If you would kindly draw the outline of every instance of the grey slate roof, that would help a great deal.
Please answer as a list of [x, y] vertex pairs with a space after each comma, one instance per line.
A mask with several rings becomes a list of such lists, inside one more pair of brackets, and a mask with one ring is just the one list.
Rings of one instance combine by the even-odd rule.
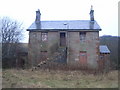
[[41, 23], [37, 23], [33, 22], [31, 26], [26, 30], [31, 31], [35, 30], [33, 31], [43, 30], [54, 30], [52, 31], [57, 30], [68, 30], [66, 31], [70, 30], [74, 31], [75, 30], [93, 30], [91, 31], [96, 30], [94, 31], [98, 30], [97, 31], [101, 30], [100, 26], [98, 25], [96, 21], [84, 20], [62, 20], [64, 21], [58, 20], [60, 21], [41, 21]]
[[100, 45], [99, 47], [100, 53], [110, 53], [110, 51], [106, 45]]

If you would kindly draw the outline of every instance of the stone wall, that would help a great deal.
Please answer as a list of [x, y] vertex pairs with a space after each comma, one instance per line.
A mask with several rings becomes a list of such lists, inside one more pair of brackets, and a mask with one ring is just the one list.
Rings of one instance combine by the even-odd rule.
[[[95, 32], [91, 31], [92, 32], [86, 32], [85, 42], [84, 40], [84, 42], [80, 40], [80, 32], [72, 32], [68, 31], [70, 32], [66, 32], [67, 52], [67, 61], [68, 65], [71, 65], [72, 67], [77, 66], [77, 67], [81, 66], [79, 61], [80, 57], [80, 51], [86, 51], [87, 55], [87, 67], [93, 69], [94, 69], [98, 68], [98, 64], [97, 62], [99, 58], [99, 32]], [[30, 66], [35, 66], [42, 61], [43, 61], [43, 56], [42, 52], [44, 53], [48, 53], [47, 54], [48, 59], [50, 57], [55, 53], [53, 52], [56, 52], [59, 47], [60, 43], [60, 32], [48, 32], [48, 40], [45, 42], [41, 41], [41, 32], [29, 32], [29, 49], [28, 58]]]
[[57, 50], [59, 46], [59, 33], [57, 32], [48, 32], [48, 52], [50, 56], [56, 51], [57, 51]]
[[43, 56], [42, 52], [47, 53], [47, 56], [50, 56], [57, 50], [59, 43], [58, 44], [59, 39], [58, 32], [48, 32], [48, 40], [44, 42], [44, 41], [41, 40], [41, 32], [29, 32], [29, 49], [28, 58], [30, 66], [31, 68], [31, 66], [35, 66], [42, 61], [43, 61]]
[[100, 57], [98, 62], [99, 64], [99, 70], [103, 72], [109, 72], [111, 64], [110, 66], [111, 62], [110, 64], [110, 53], [100, 53]]
[[99, 32], [86, 32], [86, 37], [84, 42], [80, 41], [80, 36], [79, 32], [68, 32], [68, 38], [67, 36], [68, 40], [67, 39], [68, 47], [68, 53], [67, 60], [68, 64], [74, 66], [72, 67], [77, 66], [79, 67], [80, 65], [79, 60], [80, 56], [79, 58], [80, 51], [86, 51], [87, 53], [87, 64], [88, 68], [94, 69], [98, 67], [97, 60], [98, 62], [99, 52]]

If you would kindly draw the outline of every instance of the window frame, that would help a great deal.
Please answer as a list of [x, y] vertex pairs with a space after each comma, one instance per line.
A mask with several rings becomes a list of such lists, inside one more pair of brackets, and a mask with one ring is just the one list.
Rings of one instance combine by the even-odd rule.
[[80, 41], [83, 41], [83, 43], [86, 39], [86, 32], [85, 31], [81, 31], [80, 33], [79, 31]]
[[45, 42], [48, 41], [48, 32], [41, 32], [41, 41]]

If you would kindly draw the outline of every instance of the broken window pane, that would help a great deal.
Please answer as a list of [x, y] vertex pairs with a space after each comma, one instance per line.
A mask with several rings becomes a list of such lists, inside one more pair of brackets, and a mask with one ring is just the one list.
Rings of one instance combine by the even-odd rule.
[[86, 36], [86, 32], [80, 32], [80, 39], [81, 41], [85, 41]]
[[42, 33], [42, 41], [47, 41], [48, 37], [48, 33]]

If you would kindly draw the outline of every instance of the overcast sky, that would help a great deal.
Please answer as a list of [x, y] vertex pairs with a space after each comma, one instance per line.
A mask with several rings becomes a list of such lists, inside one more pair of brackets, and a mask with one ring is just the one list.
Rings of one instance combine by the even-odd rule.
[[[102, 31], [100, 31], [100, 36], [105, 35], [119, 36], [118, 35], [118, 1], [120, 1], [120, 0], [0, 0], [0, 16], [8, 16], [21, 22], [23, 22], [23, 24], [26, 30], [30, 25], [31, 25], [34, 20], [35, 22], [35, 11], [39, 9], [40, 9], [41, 13], [41, 20], [89, 20], [89, 14], [91, 5], [93, 5], [95, 19], [102, 29]], [[25, 33], [25, 38], [24, 42], [26, 42], [28, 41], [28, 32], [26, 31], [27, 33]]]

